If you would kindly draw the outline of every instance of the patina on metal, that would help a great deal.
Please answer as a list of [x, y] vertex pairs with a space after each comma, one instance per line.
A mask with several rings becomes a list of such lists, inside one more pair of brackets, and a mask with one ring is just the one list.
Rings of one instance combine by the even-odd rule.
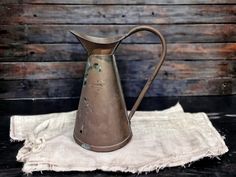
[[[73, 136], [76, 142], [84, 148], [90, 150], [100, 152], [109, 152], [120, 148], [126, 145], [130, 140], [132, 136], [132, 133], [130, 125], [130, 121], [135, 112], [148, 89], [155, 78], [160, 68], [164, 61], [166, 53], [166, 43], [164, 38], [159, 31], [149, 26], [139, 26], [130, 30], [126, 35], [108, 38], [102, 38], [90, 36], [76, 32], [72, 32], [82, 44], [87, 51], [88, 55], [88, 59], [85, 71], [83, 86], [79, 103]], [[138, 31], [148, 31], [153, 33], [159, 37], [162, 45], [162, 50], [159, 63], [158, 63], [138, 97], [129, 114], [128, 114], [123, 94], [118, 71], [114, 54], [115, 50], [123, 39]]]

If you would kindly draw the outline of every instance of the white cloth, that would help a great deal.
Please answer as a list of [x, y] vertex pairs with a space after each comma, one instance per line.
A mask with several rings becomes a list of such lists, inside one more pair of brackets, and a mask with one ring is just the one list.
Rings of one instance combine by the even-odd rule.
[[10, 137], [14, 140], [20, 141], [25, 140], [24, 146], [19, 151], [17, 155], [17, 161], [24, 162], [23, 170], [26, 174], [35, 171], [51, 170], [56, 171], [91, 171], [99, 169], [105, 171], [119, 171], [137, 173], [161, 169], [165, 167], [170, 167], [183, 165], [200, 159], [204, 157], [215, 157], [226, 153], [228, 149], [223, 139], [212, 125], [205, 113], [185, 113], [179, 103], [171, 108], [161, 111], [137, 111], [131, 121], [133, 136], [131, 140], [127, 145], [120, 149], [112, 152], [105, 153], [88, 151], [76, 144], [72, 137], [76, 111], [64, 113], [56, 113], [40, 115], [22, 116], [11, 116]]

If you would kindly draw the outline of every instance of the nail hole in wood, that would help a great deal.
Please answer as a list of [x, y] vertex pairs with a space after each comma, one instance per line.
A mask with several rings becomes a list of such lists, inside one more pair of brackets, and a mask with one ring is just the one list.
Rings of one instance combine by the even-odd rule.
[[168, 76], [168, 72], [166, 71], [164, 71], [164, 75], [167, 76]]
[[8, 33], [7, 30], [0, 30], [0, 34], [7, 34]]

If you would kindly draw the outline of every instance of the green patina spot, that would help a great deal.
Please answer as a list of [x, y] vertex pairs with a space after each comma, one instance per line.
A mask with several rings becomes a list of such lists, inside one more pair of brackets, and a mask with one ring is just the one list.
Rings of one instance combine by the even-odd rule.
[[81, 145], [81, 147], [83, 147], [85, 149], [90, 150], [91, 149], [90, 145], [84, 143], [84, 144]]
[[92, 70], [92, 65], [91, 67], [90, 62], [87, 62], [84, 76], [84, 80], [83, 85], [85, 86], [87, 82], [88, 73], [91, 68]]
[[84, 78], [83, 86], [84, 84], [84, 87], [87, 83], [87, 78]]
[[98, 72], [101, 72], [102, 70], [101, 64], [100, 66], [98, 63], [94, 63], [92, 67], [90, 63], [91, 62], [87, 62], [84, 76], [83, 86], [85, 86], [87, 83], [87, 78], [90, 71], [90, 70], [94, 69]]

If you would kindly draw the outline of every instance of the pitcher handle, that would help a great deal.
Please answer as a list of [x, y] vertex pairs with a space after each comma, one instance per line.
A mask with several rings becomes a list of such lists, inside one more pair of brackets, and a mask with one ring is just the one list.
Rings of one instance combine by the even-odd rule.
[[166, 54], [167, 49], [165, 40], [163, 36], [159, 31], [152, 27], [148, 26], [139, 26], [132, 29], [127, 33], [123, 39], [126, 38], [131, 35], [137, 32], [142, 31], [148, 31], [153, 33], [159, 37], [162, 45], [162, 50], [161, 54], [160, 61], [155, 68], [154, 71], [147, 81], [145, 85], [137, 98], [137, 99], [132, 108], [128, 116], [128, 119], [131, 120], [131, 119], [141, 102], [144, 96], [154, 80], [158, 73], [164, 61]]

